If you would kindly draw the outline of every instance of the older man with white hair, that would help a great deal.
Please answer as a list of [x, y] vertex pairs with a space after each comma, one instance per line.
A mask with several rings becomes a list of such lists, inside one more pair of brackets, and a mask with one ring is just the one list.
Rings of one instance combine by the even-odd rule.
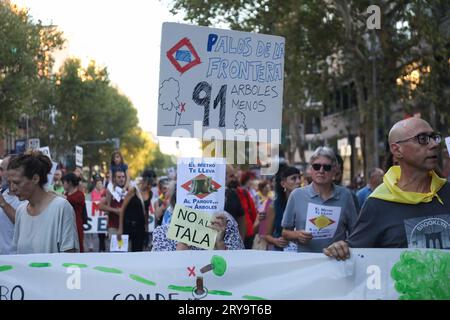
[[347, 188], [333, 184], [333, 180], [338, 169], [336, 157], [332, 149], [325, 147], [318, 147], [310, 158], [312, 183], [307, 186], [293, 190], [290, 195], [284, 213], [281, 225], [283, 228], [282, 235], [285, 239], [297, 243], [297, 252], [322, 252], [322, 250], [335, 241], [342, 240], [352, 231], [357, 218], [357, 214], [354, 202], [351, 193]]
[[439, 145], [442, 139], [425, 120], [417, 118], [410, 118], [396, 123], [392, 128], [389, 134], [390, 149], [393, 155], [399, 162], [399, 166], [392, 166], [384, 176], [383, 182], [369, 197], [359, 217], [353, 233], [344, 241], [337, 241], [324, 250], [325, 255], [342, 260], [347, 259], [350, 255], [349, 247], [364, 248], [425, 248], [450, 249], [450, 184], [435, 173], [438, 162]]

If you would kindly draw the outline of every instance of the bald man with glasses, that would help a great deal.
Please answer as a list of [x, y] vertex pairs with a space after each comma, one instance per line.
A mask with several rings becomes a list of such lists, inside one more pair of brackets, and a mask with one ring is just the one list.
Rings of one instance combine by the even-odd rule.
[[360, 248], [423, 248], [450, 249], [450, 185], [446, 180], [439, 177], [436, 173], [441, 136], [433, 130], [427, 122], [418, 118], [410, 118], [396, 123], [390, 131], [389, 136], [390, 149], [395, 158], [398, 159], [399, 165], [391, 167], [384, 177], [383, 182], [370, 196], [362, 209], [353, 233], [344, 241], [337, 241], [323, 251], [326, 255], [342, 261], [350, 257], [349, 247]]

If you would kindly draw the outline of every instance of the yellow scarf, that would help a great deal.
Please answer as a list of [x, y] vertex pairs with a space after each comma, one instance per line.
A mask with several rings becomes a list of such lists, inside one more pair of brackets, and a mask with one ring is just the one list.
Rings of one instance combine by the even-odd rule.
[[384, 183], [377, 187], [373, 193], [368, 197], [371, 197], [388, 201], [407, 204], [417, 204], [422, 202], [427, 203], [431, 202], [435, 196], [442, 205], [443, 202], [437, 193], [447, 181], [439, 177], [434, 171], [430, 171], [430, 175], [432, 179], [429, 193], [425, 193], [407, 192], [402, 190], [397, 186], [397, 182], [400, 178], [401, 174], [400, 166], [392, 166], [384, 176], [383, 181]]

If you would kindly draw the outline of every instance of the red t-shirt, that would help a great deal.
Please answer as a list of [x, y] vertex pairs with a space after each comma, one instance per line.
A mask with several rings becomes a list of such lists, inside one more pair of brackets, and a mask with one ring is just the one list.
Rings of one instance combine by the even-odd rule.
[[78, 190], [71, 195], [65, 194], [67, 198], [67, 199], [74, 209], [75, 213], [76, 223], [78, 236], [80, 247], [80, 252], [84, 252], [83, 243], [84, 239], [83, 234], [84, 233], [83, 226], [83, 209], [85, 205], [85, 198], [83, 192], [82, 192]]
[[238, 186], [237, 191], [238, 195], [243, 209], [245, 213], [245, 218], [247, 227], [246, 230], [246, 237], [250, 237], [254, 235], [253, 226], [254, 222], [257, 217], [257, 213], [255, 205], [253, 200], [251, 196], [248, 191]]
[[[108, 228], [114, 228], [118, 229], [119, 227], [119, 215], [118, 215], [114, 213], [108, 213]], [[117, 202], [111, 195], [111, 201], [110, 206], [113, 208], [121, 208], [123, 201], [122, 199], [120, 202]]]

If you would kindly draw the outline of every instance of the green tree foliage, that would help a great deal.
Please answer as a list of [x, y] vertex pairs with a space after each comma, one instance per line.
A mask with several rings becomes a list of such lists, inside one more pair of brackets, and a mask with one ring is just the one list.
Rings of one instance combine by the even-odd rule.
[[20, 117], [25, 113], [29, 121], [27, 131], [30, 137], [39, 138], [42, 146], [49, 146], [54, 160], [74, 166], [74, 151], [76, 144], [83, 147], [84, 165], [91, 167], [98, 165], [106, 170], [109, 166], [111, 154], [114, 148], [112, 138], [118, 138], [121, 143], [121, 150], [130, 166], [130, 173], [135, 175], [149, 165], [159, 169], [173, 164], [171, 158], [162, 154], [158, 146], [138, 125], [137, 111], [130, 100], [116, 87], [110, 81], [107, 67], [100, 67], [92, 60], [87, 67], [83, 67], [80, 60], [76, 58], [67, 59], [56, 74], [52, 72], [53, 64], [52, 52], [63, 47], [63, 34], [54, 26], [45, 26], [40, 22], [35, 22], [25, 9], [19, 9], [7, 0], [0, 0], [0, 133], [16, 131]]
[[[44, 123], [51, 122], [47, 132], [41, 133], [43, 144], [48, 144], [57, 156], [70, 156], [73, 152], [75, 145], [81, 145], [84, 149], [84, 160], [86, 164], [94, 165], [104, 162], [109, 163], [109, 156], [113, 150], [113, 145], [109, 143], [101, 144], [101, 141], [106, 141], [113, 138], [119, 138], [128, 148], [135, 149], [143, 146], [143, 140], [139, 134], [135, 135], [133, 133], [138, 126], [137, 112], [128, 98], [120, 93], [118, 89], [111, 85], [106, 68], [97, 66], [93, 60], [87, 68], [83, 68], [79, 59], [67, 59], [55, 79], [55, 87], [52, 102], [41, 120]], [[98, 141], [98, 144], [88, 142]]]
[[[301, 143], [296, 124], [303, 122], [307, 109], [307, 102], [312, 98], [322, 101], [322, 107], [334, 108], [335, 100], [332, 93], [344, 83], [352, 83], [356, 92], [355, 102], [358, 114], [353, 109], [348, 118], [357, 119], [358, 125], [354, 133], [350, 127], [343, 134], [360, 135], [363, 140], [366, 168], [379, 165], [375, 150], [374, 133], [379, 126], [386, 134], [394, 118], [390, 117], [392, 104], [400, 103], [400, 111], [407, 112], [410, 106], [423, 105], [422, 116], [439, 129], [448, 123], [449, 79], [449, 1], [439, 0], [390, 1], [346, 0], [327, 1], [323, 0], [211, 0], [207, 2], [194, 0], [173, 0], [172, 5], [173, 12], [184, 11], [187, 20], [203, 25], [218, 25], [224, 23], [232, 29], [279, 35], [286, 37], [283, 128], [292, 138], [285, 143], [292, 150]], [[366, 11], [370, 5], [378, 5], [381, 15], [381, 29], [368, 30], [367, 21], [373, 12]], [[405, 81], [400, 86], [397, 79], [410, 73], [414, 68], [420, 71], [421, 80], [413, 88]]]
[[155, 170], [156, 174], [159, 176], [165, 175], [167, 174], [166, 169], [170, 167], [176, 167], [176, 163], [174, 157], [166, 154], [163, 154], [160, 149], [158, 144], [157, 143], [154, 149], [152, 149], [152, 159], [147, 165], [147, 167], [152, 169]]
[[41, 22], [34, 23], [26, 10], [20, 9], [6, 0], [0, 0], [0, 129], [0, 136], [4, 133], [4, 129], [15, 130], [20, 116], [24, 113], [31, 114], [37, 107], [35, 93], [42, 90], [42, 82], [44, 78], [48, 77], [53, 63], [50, 53], [54, 50], [62, 47], [64, 41], [61, 33], [55, 27], [42, 25]]

